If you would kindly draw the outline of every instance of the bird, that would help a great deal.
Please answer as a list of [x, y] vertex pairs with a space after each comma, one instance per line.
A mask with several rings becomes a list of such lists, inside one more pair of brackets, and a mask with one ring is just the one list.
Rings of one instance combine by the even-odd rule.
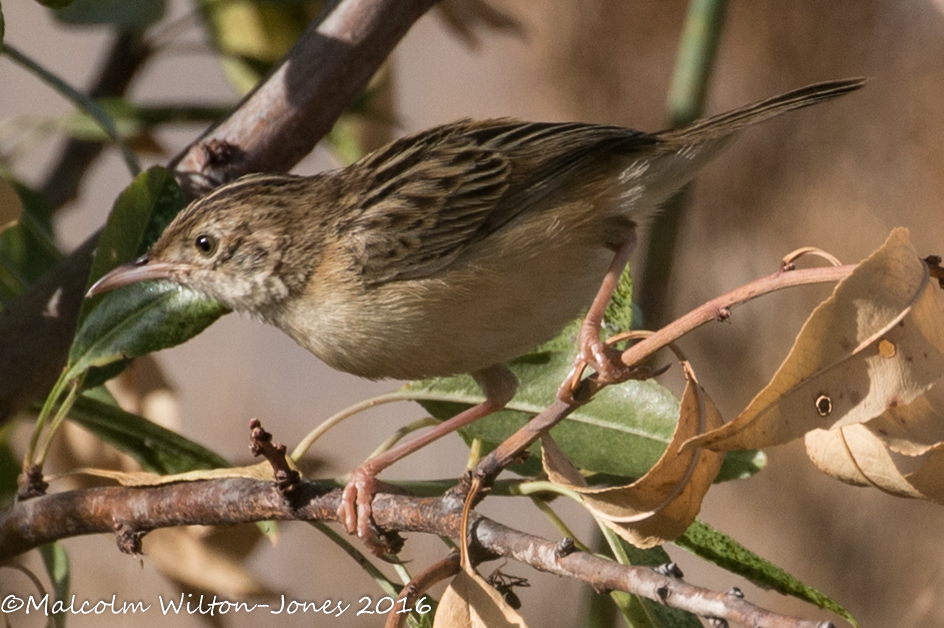
[[813, 84], [681, 127], [650, 133], [617, 126], [577, 122], [529, 122], [506, 118], [456, 121], [397, 139], [346, 167], [309, 176], [252, 173], [218, 188], [181, 210], [143, 257], [106, 273], [88, 291], [89, 297], [143, 280], [170, 280], [276, 327], [333, 368], [365, 378], [411, 380], [470, 373], [483, 390], [485, 401], [358, 466], [344, 490], [338, 517], [348, 532], [377, 541], [369, 510], [381, 470], [436, 439], [504, 407], [514, 396], [519, 382], [505, 364], [551, 338], [585, 312], [578, 336], [578, 356], [606, 379], [617, 381], [626, 367], [612, 358], [600, 337], [603, 313], [635, 244], [637, 228], [747, 126], [861, 89], [865, 79], [853, 78]]

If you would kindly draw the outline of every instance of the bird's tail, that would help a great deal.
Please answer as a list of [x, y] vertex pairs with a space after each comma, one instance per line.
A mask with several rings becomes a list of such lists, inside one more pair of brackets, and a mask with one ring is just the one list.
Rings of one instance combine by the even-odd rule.
[[860, 89], [866, 83], [866, 79], [859, 77], [822, 82], [810, 85], [724, 113], [697, 121], [681, 128], [665, 130], [655, 134], [661, 141], [670, 144], [694, 144], [723, 138], [746, 127], [769, 119], [790, 111], [823, 102]]

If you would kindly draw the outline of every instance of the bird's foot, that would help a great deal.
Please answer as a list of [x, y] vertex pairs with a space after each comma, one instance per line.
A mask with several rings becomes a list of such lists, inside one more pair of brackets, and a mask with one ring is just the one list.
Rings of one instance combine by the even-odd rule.
[[395, 533], [382, 532], [373, 521], [372, 508], [373, 497], [381, 490], [399, 492], [396, 488], [379, 481], [376, 477], [376, 473], [367, 462], [354, 470], [343, 492], [338, 510], [338, 519], [349, 534], [356, 534], [375, 555], [382, 557], [399, 552], [403, 544], [402, 538]]
[[621, 361], [622, 352], [608, 345], [599, 339], [599, 327], [585, 324], [580, 331], [578, 339], [579, 350], [572, 369], [567, 379], [558, 390], [558, 398], [566, 403], [574, 403], [576, 391], [580, 384], [582, 374], [587, 367], [592, 368], [597, 374], [597, 380], [600, 385], [607, 385], [624, 382], [629, 379], [636, 378], [638, 369], [628, 366]]

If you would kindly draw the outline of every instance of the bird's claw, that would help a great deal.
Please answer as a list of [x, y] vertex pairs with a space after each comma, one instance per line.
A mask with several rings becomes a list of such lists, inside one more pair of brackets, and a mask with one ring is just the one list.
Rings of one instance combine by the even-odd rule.
[[372, 501], [377, 492], [388, 485], [376, 479], [375, 473], [370, 469], [368, 463], [354, 470], [349, 481], [344, 489], [338, 509], [338, 520], [349, 534], [356, 534], [374, 554], [381, 557], [399, 552], [402, 547], [402, 539], [396, 534], [382, 533], [374, 523], [372, 513]]
[[563, 384], [558, 390], [558, 399], [566, 403], [574, 403], [576, 391], [580, 384], [582, 374], [587, 367], [592, 368], [597, 374], [597, 383], [604, 386], [623, 382], [636, 377], [638, 369], [625, 365], [621, 360], [621, 352], [599, 340], [599, 337], [582, 338], [580, 350], [572, 368]]

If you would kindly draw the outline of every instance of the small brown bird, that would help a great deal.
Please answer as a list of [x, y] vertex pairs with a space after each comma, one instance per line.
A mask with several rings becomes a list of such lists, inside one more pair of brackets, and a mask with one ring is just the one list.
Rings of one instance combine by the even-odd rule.
[[370, 539], [370, 503], [376, 488], [375, 476], [395, 461], [439, 437], [503, 407], [514, 395], [518, 381], [504, 364], [550, 338], [589, 307], [579, 338], [579, 355], [605, 377], [616, 378], [622, 365], [610, 360], [599, 336], [602, 315], [635, 241], [635, 227], [727, 145], [746, 126], [860, 89], [862, 78], [819, 83], [676, 129], [651, 134], [620, 127], [580, 123], [532, 123], [506, 119], [455, 122], [399, 139], [343, 169], [307, 177], [287, 175], [248, 175], [192, 203], [169, 225], [147, 255], [102, 277], [89, 291], [89, 296], [146, 279], [170, 279], [277, 327], [334, 368], [368, 378], [414, 379], [470, 372], [483, 388], [486, 401], [358, 467], [345, 491], [340, 518], [349, 531]]

